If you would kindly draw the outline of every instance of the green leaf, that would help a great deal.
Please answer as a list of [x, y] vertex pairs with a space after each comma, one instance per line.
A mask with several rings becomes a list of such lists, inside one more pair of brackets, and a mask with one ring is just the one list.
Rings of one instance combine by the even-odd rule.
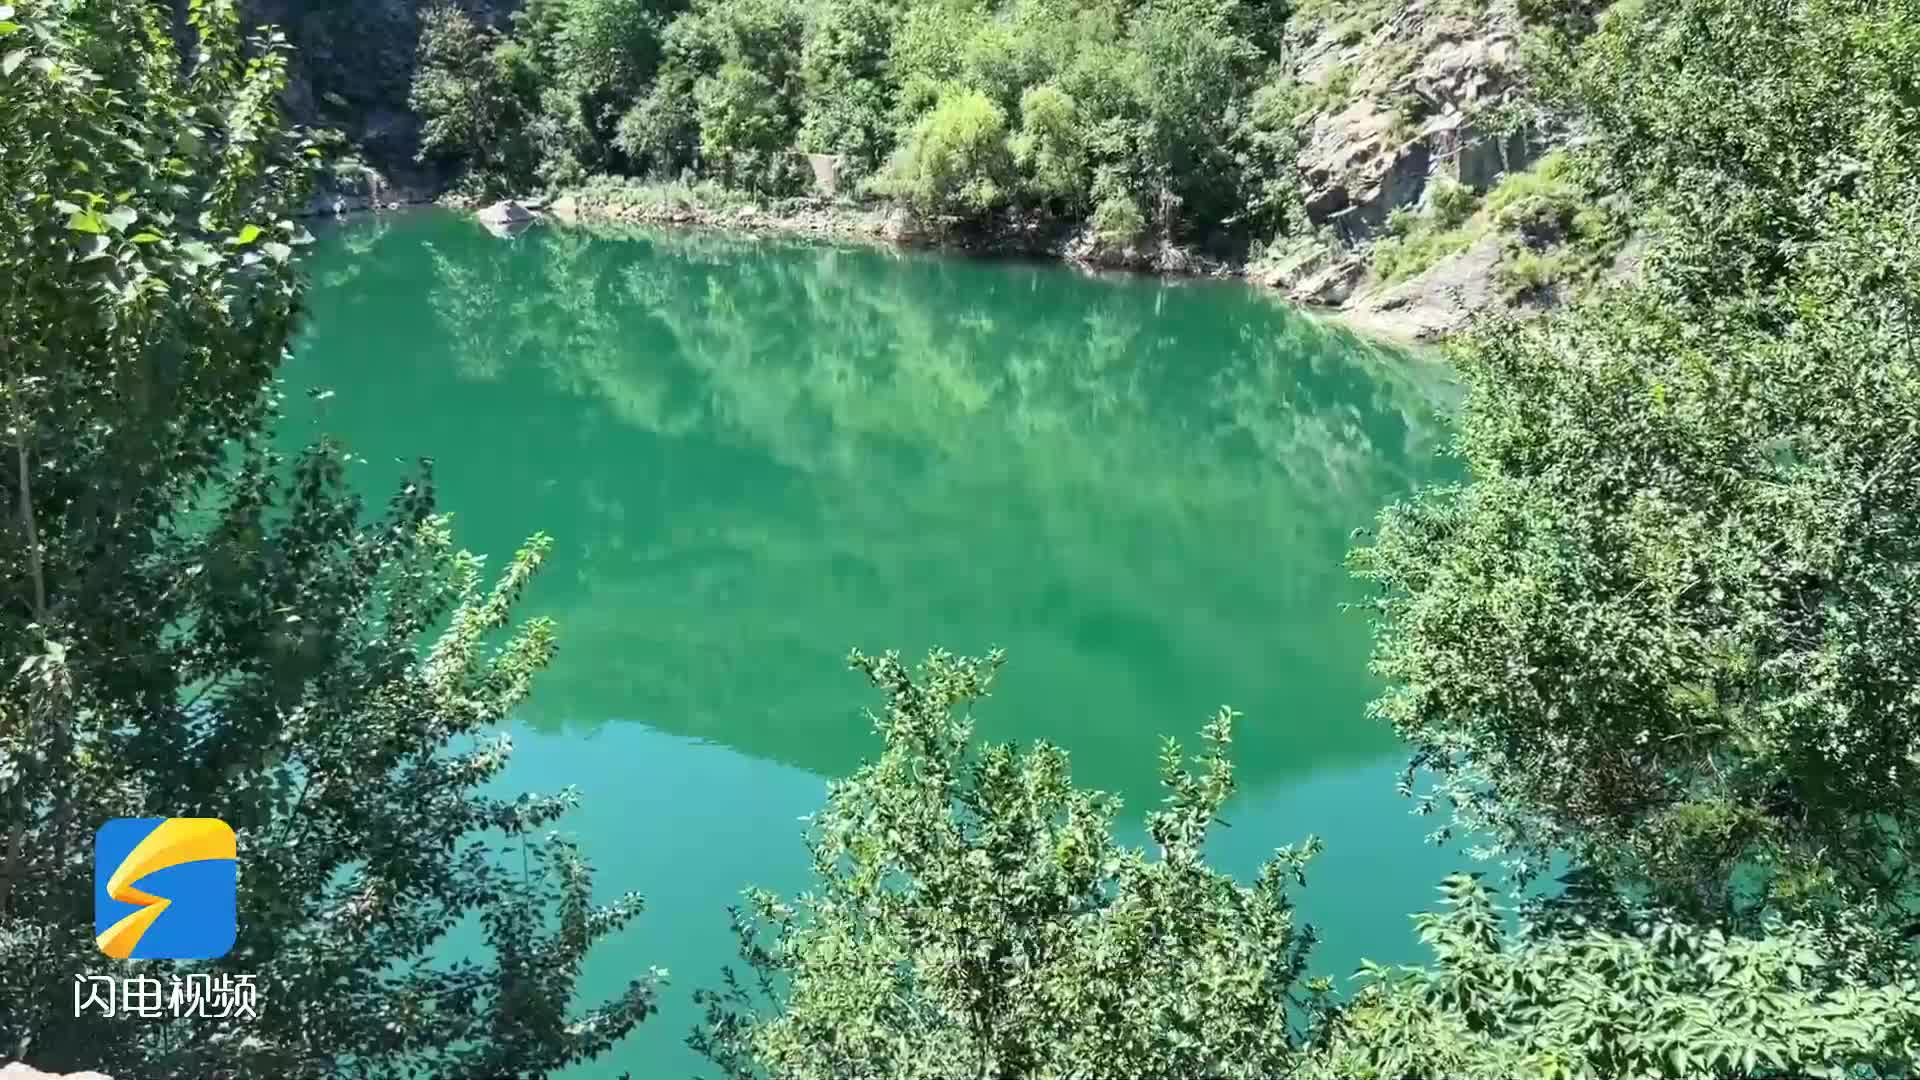
[[99, 214], [90, 210], [83, 210], [72, 213], [69, 217], [67, 223], [67, 228], [74, 231], [91, 234], [103, 234], [107, 228], [107, 221]]
[[261, 235], [263, 230], [258, 226], [249, 224], [243, 227], [237, 235], [229, 240], [230, 244], [237, 246], [246, 246], [255, 242]]
[[182, 254], [197, 267], [203, 268], [219, 264], [222, 260], [220, 255], [210, 246], [202, 242], [195, 241], [182, 245], [181, 250]]
[[19, 24], [9, 21], [0, 21], [0, 37], [8, 36], [18, 31], [20, 28]]
[[0, 58], [0, 74], [11, 76], [29, 54], [26, 49], [18, 49], [6, 54], [4, 58]]
[[148, 244], [161, 241], [164, 238], [160, 235], [150, 231], [143, 231], [130, 238], [131, 242], [138, 244]]

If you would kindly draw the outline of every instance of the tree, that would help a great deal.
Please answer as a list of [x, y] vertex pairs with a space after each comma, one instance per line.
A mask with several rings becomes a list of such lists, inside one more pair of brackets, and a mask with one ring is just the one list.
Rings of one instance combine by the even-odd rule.
[[895, 8], [882, 0], [836, 0], [818, 8], [808, 28], [800, 59], [800, 76], [804, 90], [799, 145], [807, 151], [845, 155], [848, 175], [861, 178], [878, 168], [892, 148], [891, 114], [894, 88], [887, 78], [886, 67], [897, 15]]
[[1303, 140], [1295, 122], [1300, 110], [1298, 87], [1291, 79], [1275, 78], [1259, 86], [1241, 103], [1234, 134], [1234, 153], [1240, 184], [1238, 197], [1244, 219], [1267, 234], [1264, 240], [1278, 234], [1301, 234], [1308, 231], [1303, 190], [1305, 186], [1297, 163]]
[[1299, 880], [1317, 842], [1278, 851], [1249, 886], [1208, 869], [1202, 854], [1208, 831], [1234, 789], [1227, 754], [1234, 714], [1225, 710], [1203, 730], [1208, 745], [1195, 774], [1170, 739], [1161, 756], [1168, 803], [1148, 819], [1158, 858], [1120, 847], [1112, 837], [1114, 800], [1073, 787], [1065, 754], [1051, 745], [972, 747], [970, 705], [988, 693], [999, 654], [978, 661], [935, 652], [916, 679], [894, 656], [851, 658], [888, 701], [873, 725], [886, 746], [878, 759], [832, 787], [810, 835], [816, 887], [791, 903], [758, 891], [734, 917], [759, 1000], [729, 972], [725, 992], [702, 994], [710, 1019], [692, 1043], [737, 1077], [882, 1076], [912, 1078], [1091, 1075], [1267, 1077], [1289, 1075], [1313, 1001], [1296, 991], [1314, 935], [1296, 924], [1286, 883]]
[[564, 0], [552, 51], [554, 80], [583, 102], [583, 106], [599, 118], [620, 104], [631, 101], [643, 91], [660, 61], [660, 38], [665, 26], [660, 9], [645, 0]]
[[[292, 255], [305, 234], [286, 217], [303, 195], [312, 147], [279, 120], [285, 50], [277, 34], [241, 42], [231, 4], [190, 4], [196, 58], [183, 65], [161, 7], [139, 0], [47, 0], [1, 21], [0, 87], [9, 121], [0, 172], [0, 384], [8, 464], [0, 484], [0, 678], [0, 905], [9, 920], [44, 930], [0, 967], [0, 1046], [46, 1068], [98, 1067], [129, 1076], [537, 1076], [604, 1050], [652, 1009], [652, 986], [643, 980], [587, 1011], [573, 1011], [573, 986], [586, 951], [638, 911], [637, 897], [593, 905], [588, 866], [568, 843], [538, 835], [568, 806], [568, 797], [500, 798], [481, 789], [505, 765], [508, 741], [488, 734], [553, 651], [551, 627], [536, 621], [504, 636], [514, 601], [546, 550], [538, 538], [484, 591], [479, 558], [454, 551], [425, 475], [399, 490], [383, 518], [367, 521], [343, 484], [346, 455], [322, 444], [289, 465], [268, 449], [277, 407], [273, 376], [296, 323], [301, 291]], [[226, 957], [205, 963], [149, 961], [142, 974], [256, 975], [267, 1004], [257, 1017], [147, 1021], [75, 1016], [69, 1000], [75, 975], [127, 973], [91, 941], [91, 832], [107, 817], [219, 816], [236, 830], [243, 870], [238, 939]], [[476, 917], [492, 958], [436, 964], [435, 947], [466, 916]]]
[[1009, 193], [1012, 165], [1005, 114], [1000, 107], [979, 91], [953, 89], [942, 94], [937, 105], [916, 124], [895, 154], [885, 173], [875, 179], [873, 189], [899, 198], [917, 212], [930, 215], [951, 214], [979, 218], [1004, 203]]
[[695, 109], [700, 129], [702, 156], [716, 164], [724, 181], [751, 190], [777, 189], [786, 174], [786, 153], [790, 145], [790, 118], [773, 83], [764, 75], [740, 62], [730, 61], [695, 84]]
[[727, 181], [756, 191], [780, 193], [800, 174], [789, 156], [800, 124], [799, 100], [802, 88], [799, 67], [805, 25], [799, 8], [789, 0], [733, 0], [697, 4], [677, 18], [674, 31], [678, 63], [693, 75], [694, 116], [699, 128], [701, 154]]
[[644, 173], [667, 176], [692, 165], [699, 157], [699, 126], [694, 109], [695, 77], [691, 71], [670, 65], [663, 69], [647, 95], [623, 115], [617, 129], [616, 144], [632, 165]]
[[629, 139], [622, 126], [634, 102], [645, 94], [661, 62], [669, 5], [640, 0], [533, 0], [513, 14], [513, 46], [536, 74], [521, 121], [524, 138], [534, 147], [534, 174], [550, 188], [575, 183], [616, 167]]
[[1690, 241], [1663, 252], [1672, 286], [1696, 293], [1766, 286], [1791, 267], [1793, 249], [1811, 236], [1827, 197], [1850, 192], [1870, 160], [1916, 172], [1909, 152], [1887, 150], [1920, 141], [1916, 72], [1920, 72], [1920, 12], [1897, 0], [1682, 0], [1676, 3], [1618, 5], [1582, 47], [1562, 104], [1590, 134], [1582, 155], [1602, 190], [1631, 194], [1661, 219], [1662, 230], [1687, 234]]
[[[1355, 554], [1357, 571], [1380, 586], [1377, 667], [1395, 685], [1376, 707], [1415, 747], [1414, 765], [1435, 770], [1461, 821], [1538, 866], [1556, 848], [1694, 913], [1749, 924], [1770, 909], [1792, 912], [1860, 903], [1887, 927], [1910, 924], [1920, 906], [1911, 874], [1920, 762], [1920, 369], [1914, 365], [1913, 328], [1920, 319], [1920, 183], [1895, 165], [1861, 175], [1852, 198], [1827, 198], [1781, 282], [1760, 291], [1683, 304], [1668, 283], [1596, 300], [1573, 316], [1526, 328], [1496, 326], [1457, 354], [1470, 388], [1456, 448], [1472, 478], [1387, 510], [1373, 544]], [[1679, 251], [1669, 265], [1699, 265], [1697, 252]]]
[[1261, 56], [1255, 45], [1233, 33], [1231, 16], [1238, 4], [1187, 1], [1144, 4], [1132, 20], [1130, 46], [1140, 57], [1137, 93], [1145, 114], [1140, 141], [1149, 196], [1156, 206], [1155, 221], [1164, 234], [1171, 230], [1175, 206], [1182, 207], [1189, 220], [1214, 222], [1233, 213], [1233, 163], [1229, 151], [1234, 101], [1250, 87], [1253, 67]]
[[521, 191], [531, 183], [536, 163], [528, 131], [529, 119], [537, 107], [541, 76], [528, 49], [480, 26], [460, 7], [442, 6], [429, 9], [422, 17], [418, 64], [409, 96], [409, 105], [422, 119], [419, 159], [441, 158], [463, 165], [463, 181], [487, 195]]
[[1085, 153], [1079, 130], [1078, 106], [1071, 96], [1052, 84], [1030, 88], [1021, 97], [1021, 130], [1011, 143], [1015, 158], [1030, 190], [1041, 199], [1057, 200], [1069, 208], [1077, 208], [1087, 200], [1089, 183]]
[[1244, 886], [1205, 865], [1205, 838], [1232, 793], [1230, 710], [1207, 725], [1200, 770], [1190, 772], [1170, 739], [1161, 757], [1167, 801], [1147, 819], [1157, 858], [1113, 841], [1114, 800], [1073, 786], [1061, 750], [973, 745], [970, 707], [988, 693], [1000, 655], [972, 661], [935, 652], [915, 677], [894, 656], [852, 658], [888, 701], [873, 721], [885, 749], [852, 777], [833, 785], [808, 834], [815, 884], [792, 901], [754, 890], [734, 919], [749, 980], [727, 973], [723, 991], [701, 993], [709, 1018], [690, 1042], [735, 1078], [1145, 1076], [1440, 1078], [1824, 1075], [1908, 1076], [1920, 1047], [1920, 969], [1858, 911], [1829, 920], [1761, 923], [1750, 935], [1621, 895], [1603, 876], [1574, 870], [1561, 891], [1523, 902], [1515, 933], [1478, 875], [1446, 879], [1441, 910], [1413, 918], [1434, 962], [1396, 970], [1363, 961], [1360, 990], [1344, 1003], [1332, 998], [1330, 980], [1304, 977], [1313, 931], [1296, 923], [1286, 882], [1300, 883], [1317, 842], [1281, 850]]

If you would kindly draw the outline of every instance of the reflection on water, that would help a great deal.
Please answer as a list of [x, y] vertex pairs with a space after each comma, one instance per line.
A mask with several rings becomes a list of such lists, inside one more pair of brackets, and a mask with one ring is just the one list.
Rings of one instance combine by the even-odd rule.
[[529, 607], [559, 620], [562, 656], [538, 685], [526, 718], [545, 730], [631, 719], [828, 775], [845, 771], [870, 749], [857, 682], [842, 666], [848, 648], [1010, 650], [1001, 696], [1016, 703], [985, 715], [989, 734], [1056, 740], [1072, 749], [1078, 777], [1138, 799], [1152, 792], [1152, 750], [1163, 733], [1190, 734], [1222, 702], [1249, 714], [1237, 760], [1252, 788], [1316, 767], [1376, 757], [1392, 743], [1364, 720], [1366, 627], [1336, 608], [1353, 594], [1340, 565], [1350, 531], [1433, 470], [1435, 379], [1428, 365], [1363, 344], [1231, 285], [1091, 281], [1056, 269], [761, 242], [700, 233], [636, 233], [615, 239], [544, 229], [506, 243], [451, 215], [351, 225], [317, 259], [313, 321], [289, 380], [337, 390], [311, 417], [376, 464], [369, 484], [391, 478], [390, 459], [432, 455], [462, 543], [502, 558], [531, 529], [553, 532], [559, 545]]
[[698, 1014], [687, 995], [732, 957], [724, 909], [749, 882], [789, 892], [806, 884], [798, 817], [819, 807], [825, 777], [845, 773], [877, 746], [859, 712], [872, 696], [842, 664], [847, 649], [1006, 648], [1011, 660], [980, 725], [991, 736], [1053, 739], [1071, 750], [1076, 779], [1121, 793], [1130, 809], [1124, 840], [1141, 841], [1138, 812], [1158, 800], [1153, 759], [1162, 735], [1188, 736], [1222, 702], [1246, 712], [1235, 755], [1244, 787], [1212, 852], [1230, 872], [1250, 872], [1273, 847], [1316, 831], [1329, 839], [1301, 908], [1324, 934], [1315, 969], [1343, 976], [1363, 953], [1391, 963], [1415, 958], [1404, 913], [1426, 905], [1453, 857], [1417, 845], [1422, 828], [1391, 791], [1396, 754], [1388, 733], [1365, 720], [1367, 627], [1337, 607], [1356, 594], [1340, 567], [1349, 532], [1435, 470], [1435, 369], [1324, 328], [1236, 285], [1090, 280], [1061, 269], [669, 233], [593, 238], [540, 227], [509, 242], [438, 212], [354, 224], [326, 238], [313, 259], [312, 322], [288, 371], [292, 439], [331, 430], [366, 459], [364, 487], [380, 496], [414, 457], [430, 455], [461, 542], [501, 560], [535, 528], [556, 536], [555, 554], [524, 605], [559, 622], [561, 654], [536, 685], [507, 784], [513, 790], [579, 786], [584, 806], [565, 820], [598, 868], [601, 889], [643, 891], [647, 914], [588, 963], [582, 992], [603, 995], [656, 963], [677, 974], [662, 1011], [606, 1061], [572, 1071], [574, 1078], [685, 1075], [699, 1066], [681, 1043]]

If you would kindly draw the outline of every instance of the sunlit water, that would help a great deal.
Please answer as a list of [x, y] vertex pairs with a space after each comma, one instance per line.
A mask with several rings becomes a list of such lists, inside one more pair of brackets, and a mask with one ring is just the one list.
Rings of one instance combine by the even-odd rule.
[[1215, 847], [1220, 865], [1246, 874], [1274, 847], [1316, 833], [1328, 841], [1300, 904], [1325, 937], [1315, 967], [1344, 977], [1360, 956], [1406, 962], [1419, 953], [1407, 920], [1461, 856], [1422, 845], [1428, 828], [1393, 791], [1402, 754], [1363, 710], [1377, 688], [1365, 669], [1369, 633], [1341, 563], [1352, 529], [1444, 468], [1436, 459], [1447, 387], [1431, 363], [1353, 340], [1236, 284], [1092, 278], [1061, 268], [680, 233], [591, 234], [542, 228], [506, 242], [449, 213], [356, 222], [326, 235], [312, 258], [311, 321], [286, 372], [294, 440], [331, 431], [367, 460], [357, 480], [378, 497], [420, 456], [435, 458], [441, 507], [455, 513], [458, 539], [499, 566], [536, 529], [556, 537], [554, 554], [522, 610], [558, 620], [562, 651], [516, 719], [515, 789], [578, 788], [585, 806], [566, 821], [595, 863], [601, 892], [641, 891], [648, 912], [589, 964], [587, 994], [607, 994], [650, 965], [672, 970], [661, 1015], [581, 1077], [688, 1075], [703, 1064], [682, 1043], [696, 1016], [689, 996], [733, 957], [725, 909], [749, 883], [790, 891], [806, 884], [800, 817], [878, 745], [861, 713], [876, 697], [845, 665], [847, 650], [1008, 649], [1009, 664], [982, 716], [984, 735], [1064, 744], [1080, 781], [1126, 797], [1129, 839], [1156, 798], [1155, 759], [1163, 735], [1187, 741], [1222, 703], [1246, 714], [1235, 745], [1241, 791]]

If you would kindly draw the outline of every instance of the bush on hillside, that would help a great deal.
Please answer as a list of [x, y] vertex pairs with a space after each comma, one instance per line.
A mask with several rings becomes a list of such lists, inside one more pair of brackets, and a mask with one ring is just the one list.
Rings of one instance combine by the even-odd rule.
[[1920, 374], [1906, 358], [1920, 311], [1920, 185], [1902, 176], [1863, 177], [1858, 198], [1828, 202], [1783, 279], [1763, 291], [1677, 305], [1670, 282], [1600, 298], [1570, 316], [1527, 327], [1498, 326], [1471, 338], [1456, 355], [1470, 386], [1458, 446], [1471, 482], [1430, 491], [1385, 513], [1374, 545], [1355, 554], [1356, 569], [1379, 586], [1377, 668], [1395, 684], [1377, 708], [1416, 749], [1414, 765], [1436, 772], [1459, 820], [1537, 867], [1556, 849], [1693, 913], [1742, 917], [1865, 903], [1892, 925], [1920, 902], [1902, 854], [1920, 824], [1920, 711], [1920, 454]]
[[953, 90], [944, 94], [932, 111], [917, 123], [883, 174], [873, 179], [872, 190], [896, 197], [922, 215], [951, 215], [978, 219], [1003, 204], [1010, 191], [1013, 163], [1008, 143], [1006, 117], [1000, 107], [978, 91]]

